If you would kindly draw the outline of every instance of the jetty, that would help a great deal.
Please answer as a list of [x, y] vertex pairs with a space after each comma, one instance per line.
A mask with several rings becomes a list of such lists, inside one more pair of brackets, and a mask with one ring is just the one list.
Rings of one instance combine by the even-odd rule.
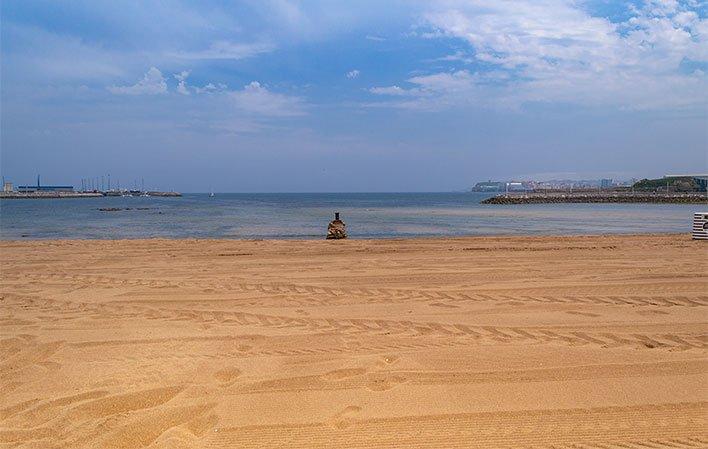
[[518, 192], [501, 194], [481, 201], [481, 204], [499, 204], [503, 205], [522, 204], [582, 203], [660, 203], [683, 204], [708, 204], [708, 195], [704, 192], [669, 193], [663, 192], [599, 191], [561, 192]]
[[11, 191], [9, 192], [0, 192], [0, 199], [45, 199], [68, 198], [93, 198], [105, 196], [102, 192], [95, 192], [53, 191], [43, 191], [27, 192]]

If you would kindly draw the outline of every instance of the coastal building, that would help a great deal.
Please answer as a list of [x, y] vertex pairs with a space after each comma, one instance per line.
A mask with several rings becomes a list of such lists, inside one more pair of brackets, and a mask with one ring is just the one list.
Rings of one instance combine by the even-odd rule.
[[476, 192], [503, 192], [516, 191], [516, 192], [533, 190], [533, 181], [520, 181], [498, 182], [488, 181], [486, 182], [479, 182], [470, 190]]
[[507, 183], [507, 190], [510, 191], [523, 191], [530, 190], [521, 182], [517, 182], [513, 181]]
[[610, 178], [606, 179], [601, 179], [600, 183], [600, 187], [604, 189], [609, 188], [613, 186], [613, 179], [608, 179]]
[[4, 182], [3, 185], [3, 192], [7, 193], [13, 191], [13, 186], [12, 182]]

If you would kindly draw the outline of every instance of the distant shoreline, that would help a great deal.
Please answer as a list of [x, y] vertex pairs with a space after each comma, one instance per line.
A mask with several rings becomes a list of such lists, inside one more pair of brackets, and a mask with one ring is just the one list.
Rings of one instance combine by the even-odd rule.
[[145, 192], [140, 195], [135, 194], [125, 195], [115, 194], [111, 192], [26, 192], [0, 192], [0, 199], [58, 199], [81, 198], [119, 197], [124, 196], [137, 196], [160, 197], [180, 197], [183, 195], [178, 192]]
[[510, 205], [521, 204], [592, 203], [642, 203], [687, 204], [703, 204], [708, 205], [708, 196], [704, 193], [674, 193], [618, 192], [591, 192], [567, 193], [555, 192], [551, 193], [539, 192], [526, 192], [522, 193], [511, 193], [498, 195], [484, 200], [479, 203], [484, 204]]

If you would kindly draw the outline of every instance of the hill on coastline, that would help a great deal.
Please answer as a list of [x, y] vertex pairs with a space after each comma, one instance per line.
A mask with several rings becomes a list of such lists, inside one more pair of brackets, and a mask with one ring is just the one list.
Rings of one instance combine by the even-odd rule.
[[665, 178], [651, 179], [643, 179], [635, 183], [632, 187], [636, 190], [664, 190], [668, 187], [671, 191], [686, 192], [698, 192], [706, 190], [695, 180], [697, 179], [690, 177], [663, 177]]

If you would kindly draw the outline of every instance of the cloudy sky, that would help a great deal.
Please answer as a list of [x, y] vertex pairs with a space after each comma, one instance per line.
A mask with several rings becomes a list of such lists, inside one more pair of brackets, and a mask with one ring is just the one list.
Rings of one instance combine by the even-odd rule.
[[459, 191], [481, 180], [504, 178], [623, 178], [660, 176], [668, 172], [708, 172], [708, 4], [703, 0], [613, 1], [609, 0], [427, 1], [153, 1], [54, 1], [8, 0], [1, 2], [1, 160], [3, 177], [16, 183], [32, 182], [39, 172], [46, 183], [79, 183], [81, 178], [109, 174], [126, 185], [144, 177], [147, 186], [193, 192], [206, 191], [275, 192], [300, 191]]

